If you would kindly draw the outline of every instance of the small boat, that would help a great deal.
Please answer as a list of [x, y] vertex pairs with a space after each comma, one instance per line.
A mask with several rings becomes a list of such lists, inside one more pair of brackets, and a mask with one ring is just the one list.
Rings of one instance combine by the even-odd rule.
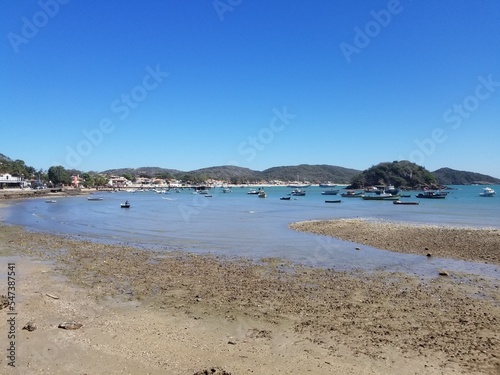
[[367, 200], [399, 200], [400, 196], [401, 195], [394, 195], [387, 193], [378, 193], [380, 194], [368, 195], [362, 195], [362, 199]]
[[204, 194], [205, 197], [211, 197], [209, 198], [214, 197], [210, 194]]
[[483, 187], [483, 192], [479, 194], [480, 196], [485, 197], [494, 197], [496, 193], [495, 190], [489, 187], [485, 187], [484, 189]]
[[223, 193], [231, 193], [231, 189], [229, 188], [223, 188]]
[[266, 198], [267, 196], [267, 195], [264, 190], [260, 190], [258, 193], [258, 197], [261, 198]]
[[330, 182], [327, 182], [319, 184], [319, 187], [324, 188], [332, 188], [337, 186], [336, 184], [328, 183]]
[[422, 193], [420, 193], [415, 196], [418, 198], [437, 199], [445, 199], [448, 193], [447, 192], [431, 191], [425, 191]]
[[247, 194], [254, 195], [256, 195], [260, 193], [258, 192], [260, 191], [253, 189], [249, 191], [248, 190]]
[[103, 199], [103, 197], [94, 197], [91, 196], [87, 197], [87, 200], [90, 201], [102, 201]]
[[419, 205], [419, 202], [417, 201], [403, 201], [397, 200], [393, 202], [393, 204], [400, 205]]
[[401, 197], [406, 198], [410, 198], [411, 196], [411, 194], [402, 194]]
[[49, 203], [57, 203], [57, 201], [55, 200], [47, 200], [44, 202]]
[[347, 198], [358, 198], [362, 197], [363, 193], [362, 191], [358, 192], [353, 190], [349, 190], [344, 193], [341, 193], [341, 196]]
[[280, 200], [289, 200], [292, 198], [289, 196], [287, 197], [280, 197]]
[[123, 208], [130, 208], [130, 203], [127, 201], [126, 201], [120, 205], [122, 209]]
[[330, 189], [326, 190], [320, 193], [323, 195], [337, 195], [339, 191], [339, 189]]
[[325, 200], [325, 203], [341, 203], [341, 200]]
[[291, 192], [292, 197], [293, 196], [305, 196], [306, 194], [307, 193], [303, 190], [299, 188], [297, 188], [295, 189]]

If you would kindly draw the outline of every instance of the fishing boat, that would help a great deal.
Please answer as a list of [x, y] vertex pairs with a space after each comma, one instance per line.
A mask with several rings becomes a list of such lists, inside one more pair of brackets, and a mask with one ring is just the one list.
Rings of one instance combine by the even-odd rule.
[[292, 197], [293, 196], [305, 196], [306, 194], [305, 190], [299, 189], [301, 188], [297, 188], [295, 189], [291, 192]]
[[420, 193], [416, 195], [417, 198], [436, 199], [445, 199], [448, 193], [447, 192], [433, 191], [425, 191], [422, 193]]
[[119, 206], [122, 208], [130, 208], [130, 204], [129, 201], [126, 201]]
[[370, 195], [372, 194], [366, 194], [362, 195], [362, 199], [367, 200], [399, 200], [400, 196], [400, 195], [397, 194], [395, 195], [387, 193], [378, 193], [380, 194], [376, 194]]
[[403, 201], [397, 200], [393, 202], [393, 204], [400, 205], [419, 205], [419, 202], [417, 201]]
[[495, 196], [496, 193], [495, 190], [489, 187], [485, 187], [484, 189], [483, 187], [483, 192], [479, 194], [480, 196], [485, 197], [491, 197]]
[[87, 197], [87, 200], [90, 201], [102, 201], [103, 199], [103, 197], [98, 197], [91, 196]]
[[341, 203], [341, 200], [325, 200], [325, 203]]
[[341, 193], [341, 196], [347, 198], [358, 198], [362, 197], [363, 193], [364, 192], [352, 190], [348, 190], [344, 193]]
[[326, 190], [320, 193], [323, 195], [337, 195], [339, 193], [339, 189], [330, 189]]

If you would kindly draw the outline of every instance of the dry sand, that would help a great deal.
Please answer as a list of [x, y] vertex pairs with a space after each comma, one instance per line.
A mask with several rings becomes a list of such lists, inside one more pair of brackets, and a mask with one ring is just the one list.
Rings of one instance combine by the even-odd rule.
[[[178, 252], [159, 252], [80, 241], [49, 235], [30, 233], [16, 227], [0, 226], [0, 277], [0, 295], [7, 292], [7, 261], [16, 263], [16, 305], [17, 311], [16, 368], [9, 368], [6, 357], [8, 324], [5, 310], [1, 310], [0, 331], [0, 374], [179, 374], [407, 374], [500, 374], [500, 293], [498, 280], [462, 274], [426, 279], [391, 273], [343, 272], [299, 266], [277, 259], [264, 259], [260, 262]], [[84, 325], [76, 330], [65, 330], [57, 327], [63, 321], [74, 321]], [[31, 332], [20, 329], [30, 320], [38, 328]]]

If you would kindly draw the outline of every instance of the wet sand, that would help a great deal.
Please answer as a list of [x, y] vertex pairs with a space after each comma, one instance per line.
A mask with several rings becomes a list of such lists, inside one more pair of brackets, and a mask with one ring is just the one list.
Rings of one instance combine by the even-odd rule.
[[485, 229], [429, 225], [414, 225], [403, 223], [357, 219], [340, 219], [336, 220], [308, 221], [290, 224], [291, 228], [300, 231], [335, 237], [343, 240], [387, 250], [405, 253], [434, 256], [500, 265], [500, 229], [494, 228], [483, 228]]
[[[81, 241], [50, 235], [29, 233], [20, 228], [0, 225], [0, 275], [4, 281], [0, 285], [0, 294], [6, 294], [7, 261], [15, 262], [18, 274], [16, 282], [17, 314], [16, 369], [8, 368], [6, 355], [0, 357], [0, 373], [28, 374], [267, 374], [500, 374], [500, 299], [499, 280], [461, 274], [426, 279], [387, 272], [345, 272], [305, 267], [274, 258], [254, 262], [244, 259], [188, 254], [184, 252], [163, 252]], [[84, 325], [76, 330], [65, 330], [57, 327], [63, 321], [74, 321]], [[7, 346], [7, 321], [0, 321], [0, 345]], [[21, 329], [31, 319], [38, 328], [31, 332]], [[437, 255], [437, 247], [429, 251]]]

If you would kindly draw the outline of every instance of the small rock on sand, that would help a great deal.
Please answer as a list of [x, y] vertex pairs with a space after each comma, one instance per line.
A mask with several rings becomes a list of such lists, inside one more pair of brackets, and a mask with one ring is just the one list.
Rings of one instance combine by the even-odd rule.
[[78, 329], [82, 327], [82, 324], [74, 322], [63, 322], [58, 325], [58, 328], [60, 328], [69, 330], [73, 330]]

